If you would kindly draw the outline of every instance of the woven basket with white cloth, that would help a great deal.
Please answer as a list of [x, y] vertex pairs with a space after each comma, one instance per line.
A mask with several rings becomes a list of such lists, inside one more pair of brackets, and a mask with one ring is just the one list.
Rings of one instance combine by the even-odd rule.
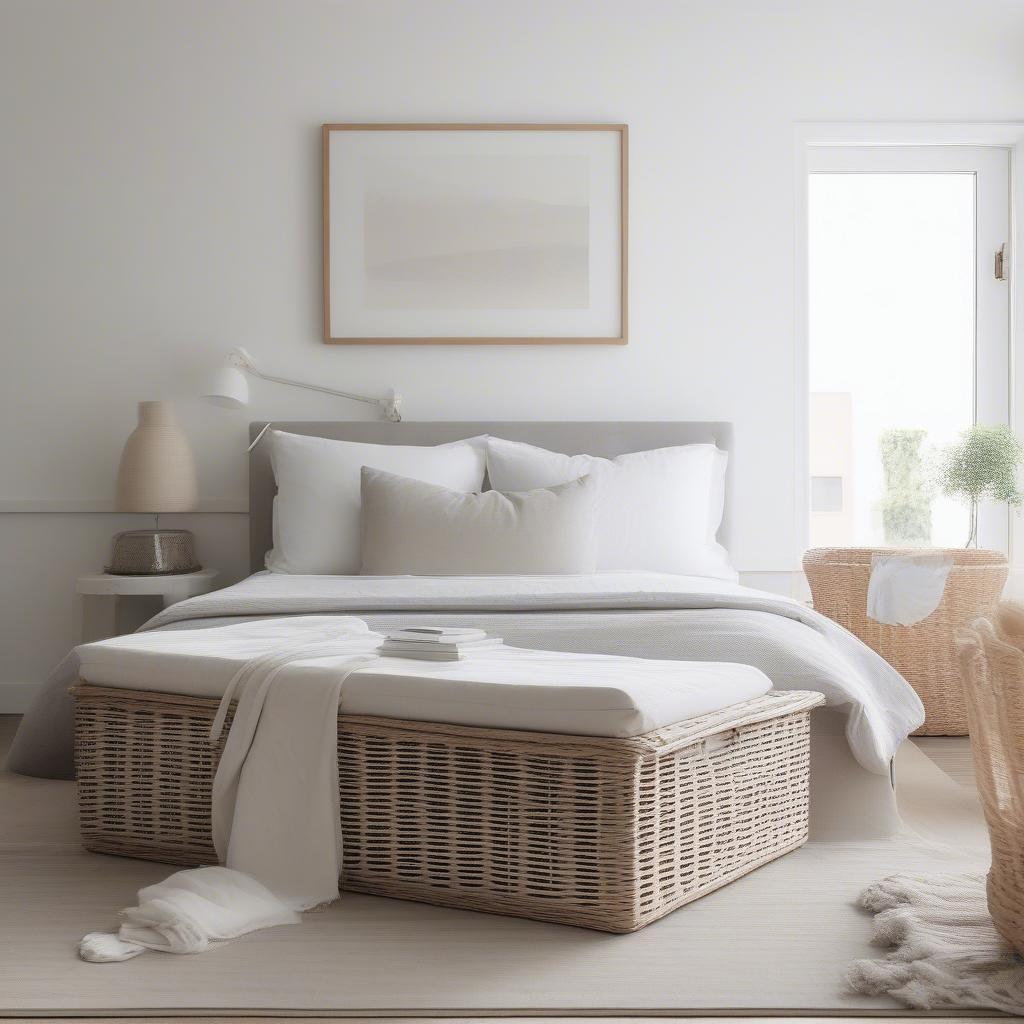
[[[893, 548], [815, 548], [804, 554], [803, 567], [811, 589], [814, 609], [844, 626], [893, 665], [916, 690], [926, 709], [926, 722], [915, 735], [967, 735], [968, 727], [967, 714], [955, 649], [955, 633], [999, 602], [1008, 574], [1007, 557], [1000, 552], [982, 549], [941, 549], [953, 561], [938, 607], [924, 619], [909, 626], [882, 623], [868, 616], [868, 593], [874, 559], [899, 553]], [[904, 553], [918, 555], [925, 553], [916, 549]]]

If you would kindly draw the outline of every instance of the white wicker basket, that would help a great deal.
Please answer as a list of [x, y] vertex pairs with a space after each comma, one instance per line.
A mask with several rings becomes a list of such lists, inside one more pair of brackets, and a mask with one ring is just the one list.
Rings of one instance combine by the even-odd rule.
[[[639, 737], [620, 739], [472, 728], [376, 718], [339, 715], [338, 746], [344, 852], [342, 888], [618, 932], [633, 931], [804, 843], [808, 834], [809, 710], [824, 700], [817, 693], [776, 693]], [[210, 825], [211, 787], [219, 752], [206, 738], [218, 701], [85, 685], [75, 688], [80, 815], [83, 842], [89, 850], [191, 865], [215, 862]]]

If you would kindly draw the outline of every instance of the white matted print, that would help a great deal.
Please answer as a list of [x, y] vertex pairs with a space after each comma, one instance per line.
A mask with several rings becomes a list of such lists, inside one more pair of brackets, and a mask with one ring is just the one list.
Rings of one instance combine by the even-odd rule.
[[570, 126], [324, 125], [324, 340], [337, 343], [624, 343], [626, 339], [626, 127], [587, 124]]

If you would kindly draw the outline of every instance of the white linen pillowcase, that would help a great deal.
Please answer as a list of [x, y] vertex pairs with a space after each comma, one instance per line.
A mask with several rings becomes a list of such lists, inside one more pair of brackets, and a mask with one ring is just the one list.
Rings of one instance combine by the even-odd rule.
[[360, 508], [361, 468], [367, 465], [461, 491], [479, 491], [483, 484], [486, 456], [485, 437], [481, 436], [432, 447], [384, 445], [327, 439], [271, 430], [268, 439], [271, 463], [278, 489], [273, 504], [273, 547], [264, 561], [269, 570], [280, 573], [357, 575], [360, 569]]
[[727, 454], [712, 444], [692, 444], [621, 455], [612, 460], [588, 455], [569, 456], [522, 443], [487, 437], [487, 468], [491, 486], [499, 490], [517, 491], [554, 485], [588, 474], [597, 480], [597, 570], [645, 570], [735, 581], [738, 577], [716, 536], [724, 511]]
[[367, 467], [362, 468], [362, 575], [460, 575], [589, 574], [596, 571], [596, 482], [587, 476], [552, 487], [507, 493], [494, 490], [470, 494]]

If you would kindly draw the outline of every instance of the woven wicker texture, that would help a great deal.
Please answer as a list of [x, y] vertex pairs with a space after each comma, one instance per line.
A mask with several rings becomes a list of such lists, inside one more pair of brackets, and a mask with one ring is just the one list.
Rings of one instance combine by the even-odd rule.
[[[867, 595], [873, 556], [897, 553], [891, 548], [820, 548], [807, 551], [803, 563], [815, 609], [848, 629], [893, 665], [918, 693], [926, 710], [926, 720], [916, 735], [966, 735], [968, 731], [967, 715], [956, 655], [956, 633], [998, 602], [1008, 575], [1007, 557], [999, 552], [977, 549], [942, 549], [954, 560], [939, 607], [927, 618], [911, 626], [887, 625], [867, 617]], [[913, 549], [915, 554], [925, 553], [924, 549]]]
[[988, 907], [998, 932], [1024, 956], [1024, 757], [1024, 606], [1003, 603], [993, 613], [991, 619], [978, 619], [972, 628], [961, 632], [959, 651], [970, 720], [972, 753], [976, 771], [976, 780], [990, 835], [992, 862], [987, 881]]
[[[619, 932], [633, 931], [804, 843], [808, 834], [809, 710], [823, 701], [818, 693], [776, 693], [636, 738], [612, 739], [484, 729], [339, 715], [338, 743], [344, 855], [343, 889]], [[190, 865], [215, 862], [210, 823], [211, 786], [219, 752], [206, 738], [218, 701], [82, 685], [75, 688], [80, 817], [82, 840], [89, 850]]]

